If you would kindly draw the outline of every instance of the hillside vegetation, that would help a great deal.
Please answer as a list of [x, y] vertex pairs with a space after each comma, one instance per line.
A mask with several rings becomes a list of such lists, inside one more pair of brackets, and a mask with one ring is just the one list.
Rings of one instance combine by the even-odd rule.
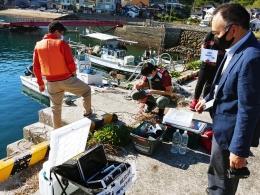
[[[192, 5], [194, 1], [194, 7], [199, 6], [201, 6], [209, 4], [215, 4], [213, 5], [217, 6], [223, 3], [223, 2], [225, 3], [230, 1], [220, 0], [211, 1], [199, 0], [177, 0], [181, 3], [185, 5]], [[259, 8], [260, 10], [260, 1], [258, 0], [242, 0], [244, 1], [238, 0], [233, 0], [229, 2], [231, 2], [240, 3], [248, 8]]]

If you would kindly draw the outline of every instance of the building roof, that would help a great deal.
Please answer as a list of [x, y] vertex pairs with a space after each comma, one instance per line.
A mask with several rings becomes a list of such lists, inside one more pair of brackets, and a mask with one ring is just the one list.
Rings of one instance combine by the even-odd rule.
[[104, 41], [116, 39], [117, 41], [117, 39], [121, 39], [121, 37], [111, 35], [100, 33], [90, 33], [92, 34], [88, 34], [84, 36], [94, 38]]
[[142, 3], [142, 5], [150, 6], [149, 5], [149, 0], [132, 0], [131, 4], [136, 5], [140, 3]]
[[167, 3], [179, 3], [178, 0], [168, 0]]
[[257, 24], [259, 24], [260, 22], [260, 20], [256, 18], [252, 20], [251, 19], [250, 23]]
[[216, 7], [212, 4], [207, 4], [209, 5], [202, 6], [202, 8], [207, 8], [208, 9], [214, 7], [214, 8]]
[[151, 9], [151, 8], [160, 10], [163, 9], [161, 5], [159, 4], [155, 4], [151, 6], [147, 9]]
[[206, 11], [200, 11], [202, 10], [195, 12], [193, 12], [189, 15], [203, 15], [205, 13], [202, 13]]

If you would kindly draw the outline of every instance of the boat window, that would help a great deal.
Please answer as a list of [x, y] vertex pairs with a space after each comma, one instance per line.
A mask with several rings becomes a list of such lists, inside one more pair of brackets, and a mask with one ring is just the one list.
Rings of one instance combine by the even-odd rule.
[[121, 56], [120, 55], [120, 52], [117, 52], [117, 57]]
[[114, 56], [114, 51], [111, 51], [111, 55]]
[[84, 56], [86, 55], [78, 55], [77, 57], [79, 61], [84, 61], [86, 57]]
[[109, 49], [108, 51], [108, 55], [111, 55], [111, 51]]

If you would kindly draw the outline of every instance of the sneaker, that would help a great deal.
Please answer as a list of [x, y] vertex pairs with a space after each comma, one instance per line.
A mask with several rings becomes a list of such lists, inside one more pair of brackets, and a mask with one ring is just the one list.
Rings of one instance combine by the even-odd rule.
[[157, 105], [154, 103], [150, 102], [146, 102], [147, 106], [147, 107], [144, 111], [144, 113], [149, 113], [154, 109], [155, 109]]
[[198, 100], [199, 99], [194, 99], [190, 106], [189, 107], [190, 109], [194, 111], [195, 109], [196, 104], [197, 106]]
[[83, 116], [88, 118], [89, 117], [94, 113], [91, 112], [87, 114], [85, 113], [84, 112]]

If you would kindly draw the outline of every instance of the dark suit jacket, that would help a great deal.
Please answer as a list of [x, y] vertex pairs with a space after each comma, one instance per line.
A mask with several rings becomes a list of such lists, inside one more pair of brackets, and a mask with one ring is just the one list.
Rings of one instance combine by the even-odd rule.
[[[216, 92], [215, 99], [212, 109], [213, 119], [213, 126], [212, 126], [217, 143], [224, 149], [226, 149], [240, 157], [248, 157], [254, 131], [260, 118], [260, 44], [253, 34], [252, 32], [248, 39], [237, 49], [223, 74], [220, 79], [218, 84], [218, 88]], [[210, 94], [206, 98], [206, 102], [214, 98], [214, 89], [218, 79], [218, 75], [220, 75], [224, 64], [225, 58], [220, 66], [213, 82]]]

